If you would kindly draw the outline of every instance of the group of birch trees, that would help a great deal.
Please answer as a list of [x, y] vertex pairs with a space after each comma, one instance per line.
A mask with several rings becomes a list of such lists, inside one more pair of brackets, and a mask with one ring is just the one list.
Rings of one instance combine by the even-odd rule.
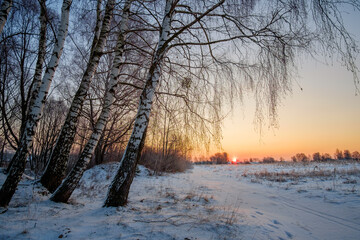
[[[58, 202], [67, 202], [94, 156], [104, 157], [104, 153], [113, 143], [121, 149], [122, 156], [118, 158], [119, 168], [109, 188], [104, 207], [126, 205], [129, 191], [142, 150], [145, 145], [157, 149], [165, 158], [174, 149], [181, 148], [181, 153], [188, 157], [194, 148], [209, 147], [211, 142], [218, 143], [221, 137], [221, 123], [228, 109], [232, 109], [245, 92], [252, 92], [257, 104], [256, 119], [260, 120], [267, 118], [274, 124], [277, 118], [276, 111], [281, 99], [290, 91], [297, 55], [317, 52], [341, 57], [343, 64], [353, 73], [356, 90], [359, 82], [356, 61], [358, 47], [351, 34], [346, 31], [342, 18], [342, 11], [360, 11], [360, 2], [351, 0], [340, 1], [300, 0], [283, 1], [277, 0], [149, 0], [145, 1], [129, 0], [67, 0], [51, 2], [44, 0], [24, 0], [10, 1], [2, 0], [0, 12], [1, 50], [0, 68], [1, 86], [1, 141], [3, 151], [5, 146], [14, 149], [15, 153], [6, 170], [7, 177], [0, 190], [0, 207], [7, 207], [24, 172], [28, 160], [37, 156], [44, 167], [40, 179], [41, 184], [52, 193], [50, 200]], [[79, 154], [70, 167], [69, 160], [76, 145]], [[61, 13], [56, 11], [61, 5]]]

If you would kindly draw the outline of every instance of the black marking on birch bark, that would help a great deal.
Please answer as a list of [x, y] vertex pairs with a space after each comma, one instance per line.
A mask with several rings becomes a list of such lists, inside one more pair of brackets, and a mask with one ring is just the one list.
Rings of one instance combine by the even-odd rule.
[[[141, 120], [140, 126], [135, 127], [129, 141], [117, 173], [112, 183], [109, 188], [107, 198], [104, 205], [105, 207], [124, 205], [126, 204], [130, 186], [133, 180], [137, 162], [139, 158], [145, 140], [148, 121], [148, 114], [151, 110], [152, 100], [146, 101], [150, 94], [156, 86], [158, 81], [152, 81], [154, 77], [158, 77], [160, 60], [164, 53], [161, 48], [160, 43], [168, 37], [167, 33], [163, 35], [164, 31], [164, 25], [170, 25], [172, 13], [176, 4], [174, 1], [167, 1], [165, 7], [166, 11], [161, 30], [159, 40], [159, 45], [153, 62], [149, 70], [148, 77], [143, 91], [140, 98], [139, 110], [137, 114], [136, 121]], [[140, 140], [140, 144], [135, 147], [135, 140]], [[142, 121], [142, 116], [145, 116], [146, 121]], [[144, 128], [144, 131], [140, 132], [141, 128]], [[145, 103], [147, 106], [143, 106]], [[140, 136], [137, 136], [139, 132]], [[151, 91], [148, 92], [149, 88]]]
[[93, 44], [92, 48], [93, 52], [90, 56], [89, 63], [83, 76], [81, 84], [74, 98], [64, 124], [52, 153], [44, 174], [41, 179], [41, 183], [50, 191], [54, 191], [60, 184], [65, 175], [66, 168], [67, 166], [69, 153], [75, 136], [79, 114], [88, 91], [93, 75], [96, 70], [106, 42], [107, 34], [110, 28], [110, 23], [112, 16], [112, 12], [115, 6], [115, 0], [108, 0], [106, 7], [105, 14], [99, 37], [94, 36]]

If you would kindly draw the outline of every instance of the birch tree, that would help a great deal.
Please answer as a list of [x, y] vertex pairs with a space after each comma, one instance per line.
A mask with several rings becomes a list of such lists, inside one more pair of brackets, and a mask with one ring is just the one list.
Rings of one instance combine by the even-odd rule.
[[[61, 19], [56, 40], [50, 61], [46, 69], [40, 85], [38, 88], [33, 90], [30, 102], [29, 111], [24, 132], [22, 135], [19, 146], [15, 154], [12, 166], [8, 175], [0, 191], [0, 207], [6, 207], [9, 203], [23, 174], [25, 167], [26, 159], [30, 149], [32, 148], [33, 139], [38, 121], [39, 121], [42, 111], [50, 86], [59, 63], [60, 58], [62, 54], [66, 36], [68, 31], [70, 8], [73, 0], [64, 0], [63, 3], [61, 13]], [[39, 43], [39, 54], [44, 49], [40, 49], [44, 43], [42, 39]], [[42, 5], [40, 9], [44, 9]], [[40, 18], [44, 20], [44, 17]], [[44, 60], [38, 60], [42, 62]]]
[[[41, 30], [41, 24], [38, 19], [40, 10], [38, 0], [29, 0], [16, 6], [16, 11], [11, 12], [12, 17], [8, 19], [7, 23], [1, 35], [0, 46], [0, 74], [1, 82], [0, 91], [1, 99], [0, 103], [1, 113], [1, 123], [4, 134], [9, 147], [16, 151], [20, 138], [25, 126], [32, 86], [34, 83], [34, 76], [36, 68], [36, 64], [38, 57], [38, 46], [39, 40], [41, 34], [33, 34]], [[52, 24], [53, 20], [51, 8], [47, 8], [47, 21]], [[49, 42], [52, 40], [50, 36]]]
[[[38, 54], [33, 79], [30, 90], [33, 89], [32, 95], [36, 95], [40, 88], [42, 80], [42, 76], [43, 66], [44, 61], [46, 52], [46, 48], [47, 16], [47, 12], [45, 3], [46, 1], [44, 0], [39, 1], [40, 7], [40, 35], [38, 49]], [[22, 116], [28, 117], [29, 112], [32, 107], [35, 106], [36, 97], [32, 96], [29, 100], [28, 105], [24, 96], [22, 102], [23, 104], [22, 109], [23, 111]], [[27, 123], [26, 117], [22, 122], [20, 130], [20, 138], [22, 134]], [[7, 172], [9, 172], [13, 163], [13, 159], [8, 166]], [[23, 87], [23, 84], [20, 86]], [[21, 91], [24, 92], [24, 90]]]
[[7, 18], [12, 7], [13, 1], [11, 0], [3, 0], [3, 1], [0, 7], [0, 35], [2, 31], [6, 22]]
[[[353, 72], [356, 86], [359, 82], [357, 76], [358, 71], [355, 61], [358, 48], [354, 40], [344, 27], [339, 9], [340, 5], [348, 5], [359, 11], [359, 3], [352, 1], [336, 1], [326, 2], [315, 0], [310, 3], [303, 1], [229, 1], [220, 1], [207, 11], [202, 13], [203, 6], [211, 3], [202, 0], [197, 8], [193, 7], [199, 2], [184, 1], [178, 5], [177, 14], [194, 18], [189, 24], [177, 18], [175, 27], [171, 30], [171, 17], [174, 13], [170, 5], [176, 6], [179, 1], [166, 1], [165, 14], [161, 28], [160, 38], [140, 100], [138, 111], [132, 134], [120, 163], [120, 167], [109, 188], [105, 206], [117, 206], [126, 204], [129, 189], [134, 176], [135, 167], [143, 146], [154, 94], [164, 62], [168, 64], [166, 76], [171, 81], [175, 80], [174, 65], [184, 67], [180, 60], [176, 63], [173, 59], [180, 59], [184, 55], [201, 62], [202, 66], [190, 67], [195, 61], [189, 60], [189, 74], [196, 75], [194, 69], [201, 67], [205, 88], [201, 88], [204, 93], [211, 85], [213, 100], [209, 103], [214, 106], [221, 106], [219, 86], [227, 86], [227, 92], [231, 93], [235, 91], [239, 94], [245, 88], [253, 91], [257, 104], [257, 118], [260, 122], [263, 118], [262, 108], [267, 108], [268, 118], [275, 124], [277, 117], [277, 108], [281, 100], [291, 89], [291, 80], [295, 65], [295, 52], [306, 52], [321, 48], [328, 54], [329, 49], [334, 50], [341, 55], [347, 68]], [[167, 58], [163, 61], [164, 53], [173, 49], [173, 55], [167, 53]], [[174, 35], [168, 34], [170, 30], [174, 31]], [[219, 11], [211, 11], [220, 6]], [[201, 21], [207, 15], [207, 21]], [[174, 96], [184, 97], [175, 93]], [[231, 49], [231, 54], [225, 54]], [[214, 116], [220, 120], [221, 116]], [[193, 100], [201, 101], [202, 98]], [[308, 12], [312, 13], [310, 18]]]
[[144, 145], [145, 137], [154, 96], [156, 88], [158, 84], [161, 72], [161, 67], [163, 59], [170, 41], [175, 38], [188, 28], [195, 24], [212, 11], [223, 4], [224, 0], [220, 1], [195, 19], [195, 20], [188, 24], [172, 35], [170, 34], [172, 17], [173, 17], [178, 0], [166, 0], [166, 3], [164, 11], [164, 17], [162, 22], [158, 45], [151, 64], [143, 91], [140, 97], [139, 107], [135, 121], [133, 131], [131, 135], [126, 149], [120, 162], [120, 166], [109, 188], [106, 200], [104, 206], [108, 207], [113, 206], [125, 205], [127, 203], [127, 199], [130, 187], [134, 177], [136, 165], [139, 159], [141, 151]]
[[90, 137], [74, 167], [62, 183], [53, 194], [50, 199], [56, 202], [67, 202], [72, 193], [80, 180], [86, 168], [89, 163], [100, 138], [102, 134], [110, 114], [111, 106], [115, 99], [115, 94], [119, 81], [120, 69], [123, 59], [122, 60], [124, 49], [127, 24], [132, 0], [127, 0], [124, 4], [122, 18], [120, 26], [120, 30], [117, 42], [113, 64], [110, 76], [110, 82], [107, 90], [105, 94], [105, 98], [102, 110]]
[[67, 115], [66, 119], [51, 155], [44, 173], [40, 180], [43, 186], [47, 188], [51, 192], [55, 191], [56, 189], [61, 183], [66, 174], [69, 153], [75, 137], [77, 125], [81, 109], [87, 95], [91, 81], [96, 70], [103, 52], [110, 29], [110, 25], [115, 5], [115, 0], [108, 0], [106, 6], [104, 18], [101, 25], [100, 3], [97, 4], [97, 21], [93, 40], [90, 55], [86, 69], [84, 73], [79, 87], [75, 95]]

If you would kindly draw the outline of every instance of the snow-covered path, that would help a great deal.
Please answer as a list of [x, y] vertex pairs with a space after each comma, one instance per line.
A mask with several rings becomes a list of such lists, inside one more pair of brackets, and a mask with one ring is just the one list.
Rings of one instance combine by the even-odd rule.
[[234, 204], [239, 206], [237, 212], [241, 216], [240, 223], [248, 227], [242, 234], [243, 239], [360, 239], [360, 198], [359, 194], [350, 196], [345, 194], [343, 201], [326, 200], [326, 193], [320, 191], [316, 194], [306, 192], [287, 190], [282, 189], [276, 186], [269, 186], [265, 184], [255, 184], [245, 180], [237, 174], [236, 168], [241, 168], [241, 166], [228, 166], [219, 168], [219, 166], [206, 166], [193, 169], [194, 174], [190, 175], [193, 181], [201, 185], [206, 186], [216, 195], [215, 199], [219, 199], [217, 204], [221, 205]]
[[[359, 175], [353, 175], [345, 179], [354, 184], [343, 184], [342, 178], [335, 179], [319, 180], [308, 178], [295, 183], [289, 181], [283, 182], [258, 181], [246, 176], [252, 171], [260, 171], [264, 168], [278, 172], [281, 166], [264, 165], [252, 166], [196, 166], [187, 172], [156, 177], [146, 175], [147, 170], [143, 168], [140, 175], [135, 178], [129, 197], [129, 204], [122, 208], [102, 208], [108, 185], [117, 167], [116, 162], [95, 167], [85, 172], [79, 187], [74, 193], [69, 204], [54, 203], [48, 200], [48, 196], [42, 187], [28, 180], [22, 181], [7, 212], [0, 214], [0, 239], [55, 239], [59, 238], [76, 239], [185, 239], [270, 239], [278, 240], [287, 239], [360, 239], [360, 212]], [[336, 168], [358, 168], [360, 164], [346, 166], [336, 166]], [[5, 175], [0, 175], [0, 182], [4, 181]], [[330, 184], [332, 188], [331, 192], [326, 184]]]

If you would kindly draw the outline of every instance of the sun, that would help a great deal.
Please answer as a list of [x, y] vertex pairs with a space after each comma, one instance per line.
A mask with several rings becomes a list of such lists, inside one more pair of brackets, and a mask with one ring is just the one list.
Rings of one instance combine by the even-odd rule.
[[235, 163], [237, 162], [237, 158], [235, 157], [233, 157], [232, 162]]

